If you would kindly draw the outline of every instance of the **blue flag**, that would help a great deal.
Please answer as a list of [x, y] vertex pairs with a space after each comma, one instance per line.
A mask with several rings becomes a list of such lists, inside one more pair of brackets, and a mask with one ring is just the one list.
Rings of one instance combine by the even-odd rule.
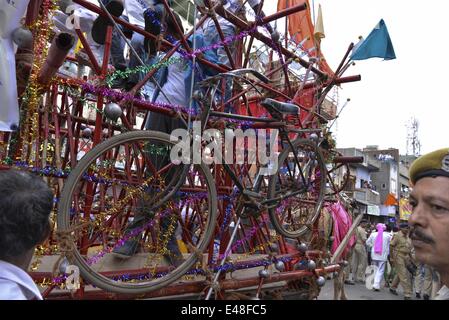
[[388, 60], [397, 59], [394, 50], [393, 45], [390, 38], [387, 27], [383, 19], [381, 19], [377, 26], [373, 30], [365, 40], [356, 48], [351, 56], [350, 60], [364, 60], [375, 57], [382, 58]]

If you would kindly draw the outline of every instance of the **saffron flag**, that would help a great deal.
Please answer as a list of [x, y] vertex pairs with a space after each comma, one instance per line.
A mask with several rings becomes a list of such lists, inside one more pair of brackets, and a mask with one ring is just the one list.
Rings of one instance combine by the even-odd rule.
[[365, 40], [354, 50], [350, 60], [364, 60], [375, 57], [382, 58], [385, 60], [389, 60], [396, 59], [396, 57], [392, 42], [389, 35], [387, 27], [383, 19], [382, 18], [377, 25]]
[[390, 193], [389, 193], [386, 198], [385, 202], [384, 203], [385, 206], [393, 206], [398, 205], [398, 202], [394, 194]]

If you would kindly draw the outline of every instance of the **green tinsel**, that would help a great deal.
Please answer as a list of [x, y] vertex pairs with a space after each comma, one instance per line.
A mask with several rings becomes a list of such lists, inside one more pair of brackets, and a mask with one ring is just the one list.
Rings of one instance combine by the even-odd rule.
[[133, 74], [142, 72], [143, 73], [148, 73], [153, 70], [156, 70], [160, 68], [168, 66], [175, 63], [183, 61], [183, 59], [179, 57], [172, 57], [165, 61], [150, 65], [140, 66], [137, 67], [132, 69], [127, 69], [123, 71], [119, 70], [110, 75], [106, 78], [106, 83], [110, 88], [115, 80], [118, 79], [123, 79], [128, 78]]

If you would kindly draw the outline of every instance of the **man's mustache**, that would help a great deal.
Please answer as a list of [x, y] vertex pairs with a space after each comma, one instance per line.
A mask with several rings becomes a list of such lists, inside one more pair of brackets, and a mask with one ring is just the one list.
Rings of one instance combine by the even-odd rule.
[[435, 242], [432, 238], [428, 236], [420, 230], [418, 229], [412, 229], [410, 233], [410, 238], [414, 240], [417, 240], [422, 241], [426, 243], [431, 244], [435, 243]]

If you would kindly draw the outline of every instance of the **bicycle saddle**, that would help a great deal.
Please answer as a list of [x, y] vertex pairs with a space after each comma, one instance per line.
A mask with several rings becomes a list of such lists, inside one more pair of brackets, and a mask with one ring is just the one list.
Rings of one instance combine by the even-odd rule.
[[278, 101], [275, 100], [270, 98], [267, 98], [260, 103], [260, 104], [267, 109], [268, 112], [273, 115], [285, 114], [289, 114], [294, 115], [298, 114], [299, 110], [298, 106], [295, 105], [291, 103], [286, 103]]

